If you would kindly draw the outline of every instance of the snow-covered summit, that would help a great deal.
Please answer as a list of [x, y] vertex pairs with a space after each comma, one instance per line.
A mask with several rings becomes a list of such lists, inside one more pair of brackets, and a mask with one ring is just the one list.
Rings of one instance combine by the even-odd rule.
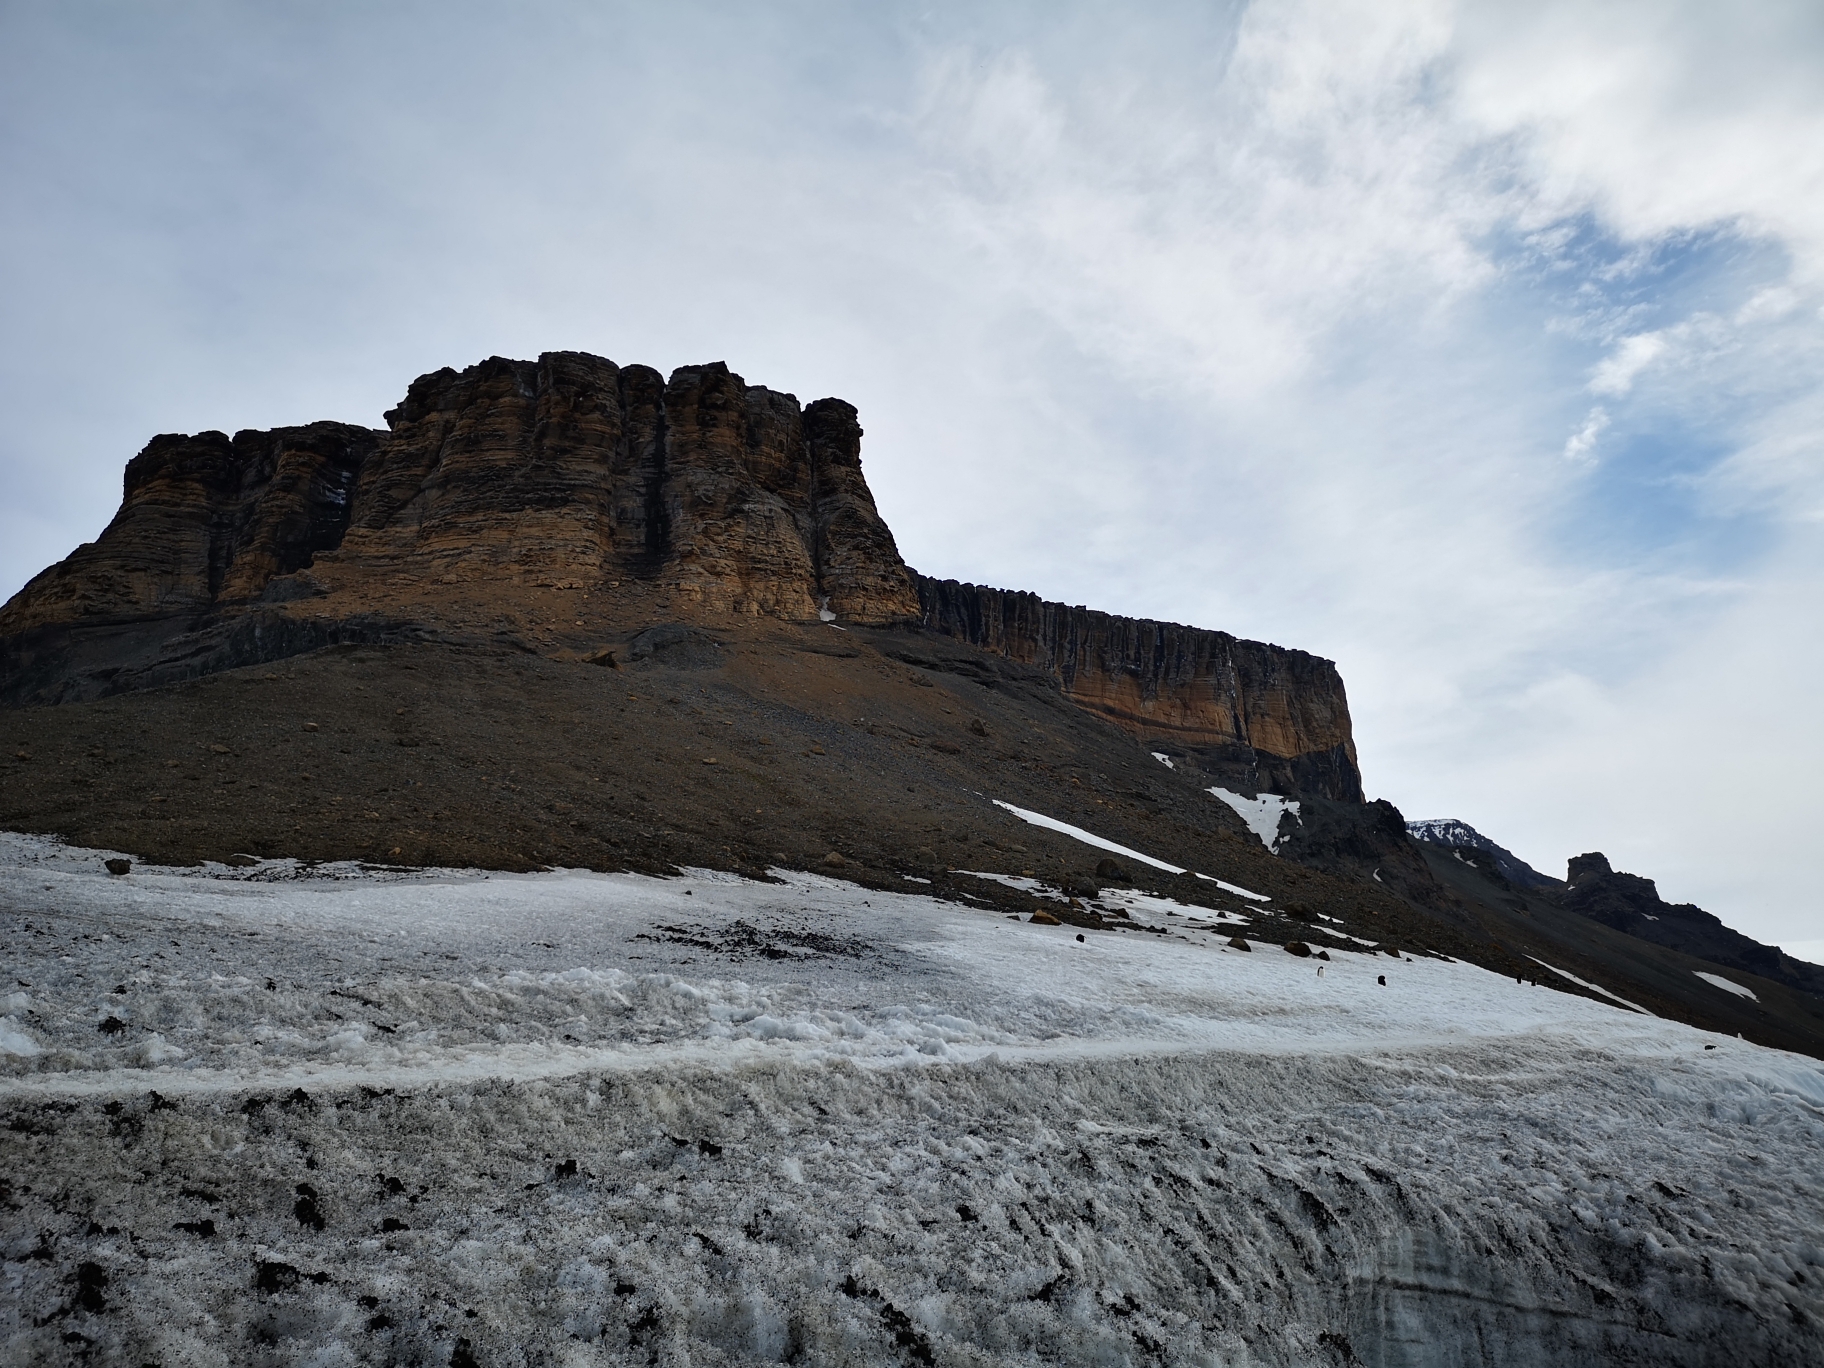
[[1496, 869], [1512, 882], [1529, 887], [1556, 887], [1563, 882], [1540, 872], [1466, 823], [1456, 818], [1409, 820], [1406, 825], [1408, 833], [1413, 839], [1429, 844], [1445, 846], [1470, 847], [1488, 852], [1493, 856]]

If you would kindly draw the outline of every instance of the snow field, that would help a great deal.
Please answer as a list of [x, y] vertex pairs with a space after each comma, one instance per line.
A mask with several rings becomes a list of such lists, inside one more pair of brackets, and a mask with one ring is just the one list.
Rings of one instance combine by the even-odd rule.
[[262, 1363], [820, 1363], [1803, 1363], [1817, 1360], [1824, 1307], [1824, 1072], [1806, 1060], [1445, 962], [1335, 953], [1324, 975], [1270, 943], [1228, 951], [1238, 921], [1116, 889], [1137, 929], [1085, 935], [802, 874], [768, 885], [693, 870], [685, 879], [263, 868], [99, 874], [100, 854], [0, 836], [0, 915], [10, 970], [0, 1091], [1, 1362]]

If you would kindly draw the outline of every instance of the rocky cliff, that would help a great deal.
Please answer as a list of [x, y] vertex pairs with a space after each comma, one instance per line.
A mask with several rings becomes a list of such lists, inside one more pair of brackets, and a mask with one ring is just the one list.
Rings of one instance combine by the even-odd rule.
[[304, 427], [240, 432], [232, 439], [219, 432], [157, 436], [126, 466], [122, 507], [99, 538], [37, 575], [0, 612], [0, 636], [11, 638], [41, 630], [190, 617], [257, 598], [272, 580], [310, 565], [315, 555], [339, 545], [348, 524], [351, 492], [358, 474], [384, 437], [379, 431], [324, 421]]
[[667, 380], [655, 371], [578, 353], [548, 353], [534, 362], [494, 358], [460, 372], [444, 369], [416, 380], [382, 432], [332, 423], [263, 432], [156, 437], [128, 466], [121, 510], [100, 538], [36, 577], [0, 612], [0, 700], [14, 704], [75, 699], [179, 679], [335, 642], [492, 631], [537, 636], [551, 590], [579, 590], [679, 616], [760, 615], [813, 620], [821, 613], [874, 625], [917, 619], [918, 597], [862, 475], [856, 410], [834, 398], [801, 407], [795, 397], [748, 384], [721, 363], [681, 368]]
[[837, 399], [823, 399], [802, 408], [794, 396], [747, 384], [721, 363], [680, 368], [667, 381], [653, 370], [577, 353], [550, 353], [531, 363], [495, 358], [460, 373], [445, 369], [415, 381], [402, 404], [386, 415], [391, 430], [360, 474], [347, 539], [313, 571], [324, 582], [380, 584], [410, 576], [455, 586], [539, 573], [604, 584], [622, 580], [658, 581], [684, 606], [707, 612], [814, 618], [821, 608], [864, 623], [914, 617], [917, 596], [861, 474], [856, 410]]
[[810, 402], [748, 383], [719, 362], [672, 373], [564, 351], [528, 361], [493, 358], [459, 372], [446, 368], [415, 380], [381, 432], [344, 424], [156, 438], [128, 465], [121, 511], [99, 538], [34, 579], [0, 613], [0, 702], [16, 705], [74, 700], [176, 681], [340, 642], [484, 639], [546, 654], [605, 657], [625, 633], [663, 621], [712, 622], [746, 616], [926, 628], [1050, 673], [1073, 701], [1236, 787], [1361, 801], [1344, 686], [1330, 661], [1220, 633], [1045, 603], [1035, 596], [918, 577], [905, 566], [862, 475], [857, 411], [835, 398]]
[[1189, 626], [1113, 615], [1042, 600], [1036, 595], [919, 576], [915, 581], [925, 627], [1051, 672], [1074, 701], [1146, 741], [1234, 786], [1359, 803], [1363, 799], [1343, 681], [1333, 663], [1313, 655]]

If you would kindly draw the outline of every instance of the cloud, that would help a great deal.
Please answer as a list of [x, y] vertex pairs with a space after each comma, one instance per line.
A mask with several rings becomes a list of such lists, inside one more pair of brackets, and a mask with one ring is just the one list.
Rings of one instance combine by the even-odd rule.
[[[1337, 658], [1349, 683], [1369, 786], [1421, 814], [1464, 816], [1545, 868], [1590, 845], [1765, 934], [1818, 935], [1805, 899], [1824, 871], [1797, 829], [1812, 819], [1809, 610], [1824, 582], [1809, 548], [1824, 504], [1824, 103], [1815, 5], [1331, 3], [1084, 5], [602, 8], [547, 0], [526, 16], [467, 4], [323, 10], [304, 23], [267, 7], [213, 4], [96, 24], [60, 7], [0, 11], [1, 288], [8, 299], [0, 374], [0, 593], [100, 528], [117, 500], [121, 463], [154, 431], [377, 417], [422, 369], [567, 345], [661, 366], [724, 358], [754, 381], [861, 406], [870, 479], [908, 557], [921, 568], [1272, 639]], [[1750, 811], [1779, 813], [1785, 846], [1752, 835]]]
[[1599, 406], [1591, 410], [1581, 426], [1565, 443], [1564, 455], [1567, 460], [1582, 462], [1592, 458], [1598, 439], [1611, 422], [1606, 410]]
[[1661, 333], [1642, 333], [1626, 338], [1595, 368], [1589, 387], [1592, 393], [1609, 396], [1625, 396], [1641, 373], [1665, 355], [1668, 349], [1667, 337]]

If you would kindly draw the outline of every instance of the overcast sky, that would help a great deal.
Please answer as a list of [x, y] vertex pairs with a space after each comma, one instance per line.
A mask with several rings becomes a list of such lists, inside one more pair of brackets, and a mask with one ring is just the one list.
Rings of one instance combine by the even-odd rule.
[[103, 527], [118, 503], [122, 464], [154, 433], [339, 419], [375, 425], [418, 373], [569, 348], [662, 368], [721, 358], [752, 382], [860, 407], [868, 478], [908, 560], [920, 570], [1297, 646], [1337, 660], [1348, 684], [1367, 789], [1414, 817], [1459, 816], [1548, 872], [1592, 848], [1768, 941], [1823, 939], [1824, 545], [1824, 7], [1813, 1], [1143, 4], [166, 3], [0, 3], [0, 599]]

